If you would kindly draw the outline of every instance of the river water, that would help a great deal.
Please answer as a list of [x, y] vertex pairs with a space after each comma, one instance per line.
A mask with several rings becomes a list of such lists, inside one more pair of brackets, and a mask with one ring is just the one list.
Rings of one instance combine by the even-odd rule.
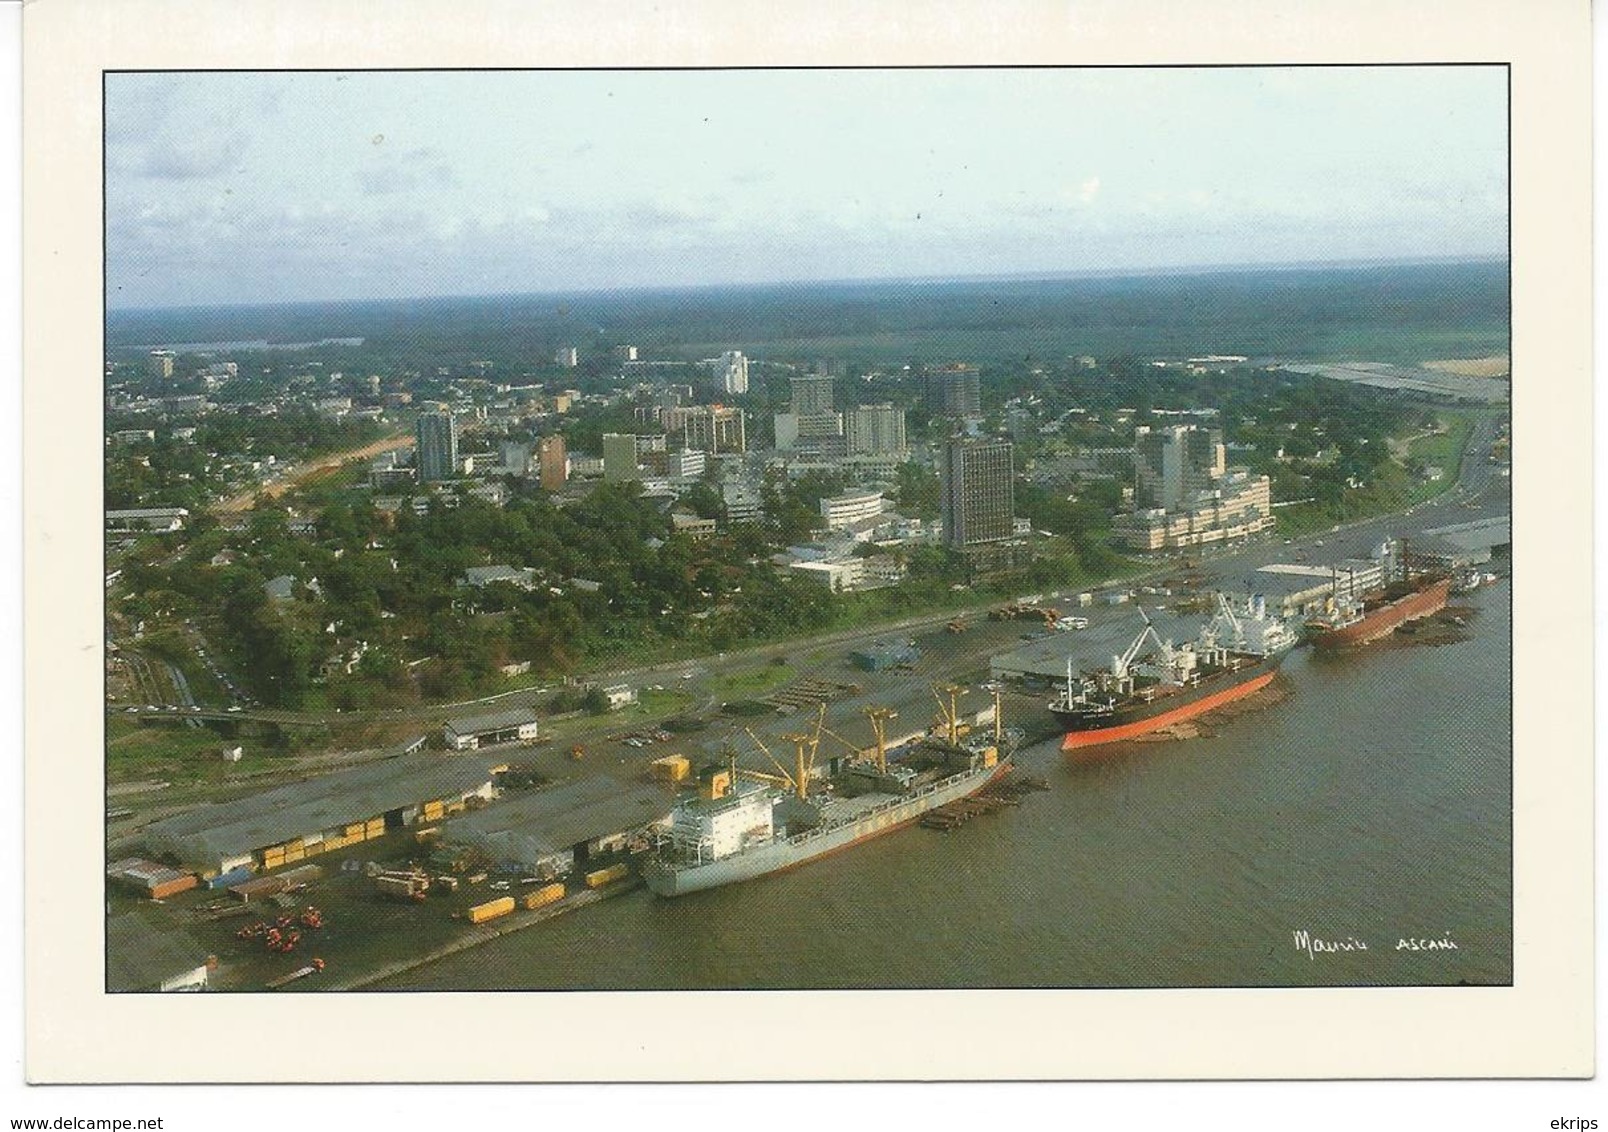
[[[1187, 741], [1123, 745], [1095, 763], [1071, 764], [1050, 743], [1028, 748], [1017, 760], [1053, 788], [948, 834], [912, 827], [791, 872], [671, 901], [640, 891], [503, 938], [393, 979], [380, 989], [538, 989], [1084, 987], [1395, 985], [1511, 982], [1511, 624], [1506, 581], [1459, 600], [1476, 610], [1467, 639], [1437, 646], [1381, 645], [1337, 659], [1298, 649], [1284, 664], [1285, 701], [1215, 726], [1209, 736]], [[1297, 945], [1300, 931], [1349, 951]], [[1414, 939], [1456, 945], [1414, 950]]]

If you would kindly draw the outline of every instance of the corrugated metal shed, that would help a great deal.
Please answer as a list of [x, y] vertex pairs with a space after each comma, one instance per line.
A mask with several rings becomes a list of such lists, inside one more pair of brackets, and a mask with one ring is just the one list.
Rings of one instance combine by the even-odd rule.
[[107, 874], [108, 878], [126, 883], [148, 890], [154, 889], [187, 879], [191, 875], [159, 863], [138, 858], [126, 858], [108, 866]]
[[588, 840], [633, 831], [668, 817], [672, 802], [663, 789], [625, 784], [603, 776], [592, 776], [545, 789], [506, 797], [495, 806], [452, 822], [450, 833], [452, 840], [476, 847], [495, 859], [531, 865]]
[[446, 726], [459, 735], [464, 735], [487, 731], [502, 730], [538, 722], [537, 713], [531, 708], [518, 708], [482, 715], [448, 720]]
[[1440, 538], [1466, 551], [1489, 550], [1497, 547], [1511, 545], [1511, 515], [1487, 519], [1477, 520], [1425, 530], [1424, 535]]
[[205, 806], [150, 824], [143, 833], [147, 845], [155, 851], [171, 853], [186, 862], [205, 865], [308, 834], [367, 819], [426, 801], [463, 795], [489, 785], [496, 760], [471, 755], [447, 757], [420, 754], [400, 756], [270, 790], [232, 802]]

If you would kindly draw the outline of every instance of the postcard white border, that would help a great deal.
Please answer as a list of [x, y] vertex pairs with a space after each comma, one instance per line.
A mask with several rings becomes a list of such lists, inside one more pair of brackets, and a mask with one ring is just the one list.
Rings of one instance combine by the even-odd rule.
[[[1264, 0], [1207, 3], [956, 2], [926, 5], [837, 0], [790, 9], [733, 2], [543, 6], [504, 0], [455, 3], [286, 0], [226, 4], [199, 0], [37, 0], [24, 13], [24, 461], [27, 1073], [31, 1081], [357, 1081], [1066, 1079], [1580, 1076], [1593, 1072], [1590, 550], [1590, 8], [1580, 3], [1378, 0], [1319, 7]], [[101, 309], [100, 97], [102, 69], [773, 65], [1351, 63], [1384, 62], [1510, 62], [1513, 100], [1513, 370], [1521, 390], [1514, 414], [1515, 580], [1515, 984], [1512, 988], [1348, 990], [823, 992], [260, 996], [107, 996], [102, 994], [100, 437]], [[327, 1042], [261, 1042], [253, 1035], [416, 1032], [428, 1017], [453, 1018], [450, 1042], [345, 1041], [336, 1067]], [[767, 1041], [691, 1046], [680, 1037], [703, 1026], [715, 1034], [767, 1033]]]

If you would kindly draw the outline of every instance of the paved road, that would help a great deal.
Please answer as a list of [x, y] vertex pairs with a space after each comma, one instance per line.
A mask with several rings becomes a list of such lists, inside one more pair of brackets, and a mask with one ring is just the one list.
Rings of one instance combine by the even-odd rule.
[[306, 481], [317, 476], [331, 466], [338, 467], [349, 461], [374, 458], [387, 452], [412, 447], [416, 439], [410, 434], [398, 434], [362, 446], [317, 457], [300, 464], [288, 467], [273, 479], [261, 485], [218, 502], [210, 509], [219, 514], [236, 513], [251, 510], [258, 495], [277, 497]]

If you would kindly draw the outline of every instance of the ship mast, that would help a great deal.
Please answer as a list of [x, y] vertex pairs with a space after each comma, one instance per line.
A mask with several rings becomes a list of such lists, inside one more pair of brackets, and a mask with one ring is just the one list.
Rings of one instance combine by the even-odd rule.
[[745, 728], [747, 734], [778, 770], [780, 776], [773, 776], [766, 773], [743, 770], [742, 774], [780, 786], [795, 792], [800, 799], [807, 799], [808, 768], [804, 754], [804, 748], [807, 744], [808, 736], [789, 734], [782, 737], [788, 740], [802, 740], [798, 744], [796, 773], [790, 773], [775, 757], [770, 750], [751, 729]]
[[869, 707], [862, 710], [869, 720], [874, 739], [874, 764], [879, 773], [886, 773], [887, 766], [886, 757], [886, 726], [888, 721], [897, 717], [897, 713], [888, 707]]
[[[950, 684], [934, 690], [934, 695], [938, 700], [944, 729], [951, 745], [959, 746], [960, 729], [957, 699], [966, 689], [960, 685]], [[947, 703], [943, 697], [947, 696]]]

